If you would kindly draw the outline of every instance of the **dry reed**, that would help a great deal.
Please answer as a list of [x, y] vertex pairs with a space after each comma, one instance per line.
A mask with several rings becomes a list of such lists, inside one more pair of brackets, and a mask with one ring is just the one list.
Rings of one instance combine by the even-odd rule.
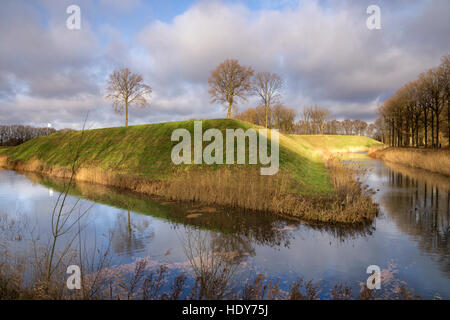
[[392, 162], [416, 168], [420, 168], [445, 175], [450, 177], [450, 150], [446, 149], [426, 149], [404, 148], [388, 148], [381, 151], [376, 151], [369, 154], [372, 157], [381, 160]]
[[8, 159], [6, 155], [0, 155], [0, 168], [2, 167], [6, 167], [8, 163]]
[[[338, 161], [329, 157], [325, 160], [335, 189], [335, 193], [319, 195], [300, 194], [296, 185], [297, 182], [281, 169], [277, 175], [271, 176], [260, 176], [258, 168], [238, 167], [221, 168], [216, 170], [207, 170], [200, 168], [192, 168], [188, 170], [181, 170], [173, 175], [175, 178], [164, 180], [151, 180], [126, 174], [105, 171], [95, 168], [82, 167], [76, 172], [75, 180], [80, 181], [105, 185], [125, 189], [144, 194], [159, 196], [172, 200], [200, 202], [210, 205], [218, 205], [246, 210], [270, 212], [281, 215], [310, 221], [334, 223], [359, 223], [370, 221], [375, 217], [377, 209], [358, 181], [354, 180], [355, 176], [352, 170], [344, 166]], [[50, 176], [61, 178], [70, 178], [71, 170], [67, 168], [46, 166], [36, 159], [25, 163], [8, 164], [10, 168], [20, 171], [35, 172]]]

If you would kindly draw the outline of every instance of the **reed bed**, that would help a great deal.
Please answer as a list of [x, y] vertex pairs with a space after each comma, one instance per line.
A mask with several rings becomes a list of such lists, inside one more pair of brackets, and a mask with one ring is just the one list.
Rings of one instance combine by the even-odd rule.
[[[112, 172], [107, 172], [94, 168], [81, 168], [76, 172], [75, 180], [126, 189], [135, 192], [163, 197], [172, 200], [197, 202], [212, 205], [218, 205], [247, 210], [270, 212], [281, 215], [316, 222], [339, 223], [363, 223], [373, 220], [377, 212], [377, 206], [373, 204], [369, 194], [358, 180], [355, 171], [341, 164], [341, 162], [329, 156], [324, 157], [335, 191], [328, 194], [303, 194], [301, 185], [286, 172], [282, 170], [275, 176], [261, 176], [257, 168], [241, 167], [227, 167], [214, 170], [208, 170], [200, 167], [187, 170], [180, 169], [171, 180], [151, 180], [142, 177]], [[61, 178], [69, 178], [71, 174], [70, 169], [58, 167], [49, 167], [36, 160], [25, 163], [18, 163], [9, 166], [18, 171], [37, 172], [46, 175]]]
[[376, 159], [387, 161], [413, 167], [427, 170], [448, 176], [450, 176], [450, 149], [427, 149], [405, 148], [388, 148], [380, 151], [371, 152], [369, 155]]
[[1, 155], [0, 153], [0, 168], [5, 167], [6, 167], [8, 163], [7, 159], [8, 160], [7, 156], [5, 155]]

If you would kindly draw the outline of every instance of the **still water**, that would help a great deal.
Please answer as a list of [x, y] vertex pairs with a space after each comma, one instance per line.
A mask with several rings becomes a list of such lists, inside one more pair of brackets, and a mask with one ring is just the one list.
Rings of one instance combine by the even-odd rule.
[[[281, 219], [268, 214], [246, 213], [217, 208], [173, 203], [96, 185], [78, 183], [71, 191], [65, 207], [72, 212], [72, 217], [82, 217], [61, 242], [66, 244], [80, 231], [82, 241], [75, 242], [87, 253], [110, 249], [110, 265], [131, 265], [136, 258], [145, 258], [157, 265], [163, 263], [177, 272], [189, 272], [189, 247], [201, 240], [208, 243], [208, 247], [226, 257], [238, 270], [236, 277], [238, 284], [247, 278], [259, 273], [280, 281], [281, 288], [298, 277], [321, 282], [321, 298], [329, 298], [329, 289], [338, 283], [345, 283], [358, 292], [361, 284], [367, 281], [367, 266], [378, 265], [385, 279], [390, 279], [397, 284], [405, 284], [417, 294], [428, 299], [438, 298], [450, 299], [450, 199], [450, 179], [444, 176], [360, 157], [359, 163], [367, 169], [367, 184], [375, 191], [373, 198], [380, 206], [380, 214], [372, 224], [355, 228], [329, 227], [303, 224]], [[65, 182], [30, 174], [22, 174], [5, 170], [0, 172], [0, 238], [18, 255], [32, 255], [31, 243], [46, 243], [50, 234], [52, 210]]]

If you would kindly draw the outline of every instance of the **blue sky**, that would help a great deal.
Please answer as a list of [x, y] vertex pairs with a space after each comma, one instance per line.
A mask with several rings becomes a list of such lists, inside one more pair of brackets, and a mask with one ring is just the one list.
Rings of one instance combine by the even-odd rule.
[[[261, 0], [182, 0], [170, 1], [146, 0], [2, 0], [0, 5], [0, 124], [20, 124], [46, 125], [48, 121], [58, 128], [67, 127], [79, 128], [86, 112], [90, 112], [91, 128], [121, 125], [122, 119], [104, 98], [105, 81], [114, 68], [127, 67], [140, 73], [153, 89], [150, 108], [130, 110], [130, 124], [137, 124], [197, 118], [217, 118], [226, 116], [223, 106], [209, 102], [207, 80], [210, 72], [225, 59], [234, 58], [258, 71], [277, 72], [284, 80], [283, 103], [300, 114], [303, 107], [315, 104], [329, 109], [334, 117], [374, 121], [376, 108], [397, 89], [427, 69], [438, 65], [441, 57], [450, 52], [449, 0]], [[66, 7], [76, 3], [81, 9], [81, 30], [75, 31], [66, 29]], [[382, 30], [367, 30], [367, 7], [372, 4], [380, 5]], [[256, 97], [237, 103], [240, 111], [260, 104]]]
[[[106, 24], [113, 25], [122, 31], [124, 38], [130, 39], [144, 27], [148, 24], [157, 20], [168, 23], [172, 22], [174, 18], [201, 1], [195, 0], [171, 0], [167, 1], [161, 0], [152, 0], [130, 1], [125, 0], [124, 3], [129, 2], [129, 5], [123, 4], [123, 8], [129, 8], [125, 10], [115, 9], [111, 10], [106, 7], [111, 6], [115, 6], [114, 1], [110, 5], [107, 2], [95, 1], [88, 11], [83, 12], [89, 16], [89, 20], [93, 27], [97, 29]], [[298, 1], [292, 0], [225, 0], [223, 3], [244, 5], [251, 10], [256, 12], [260, 10], [282, 10], [288, 8], [296, 8], [298, 5]], [[69, 2], [75, 4], [80, 3], [75, 0]], [[326, 1], [320, 1], [320, 3], [326, 4]], [[212, 0], [203, 0], [204, 3]]]

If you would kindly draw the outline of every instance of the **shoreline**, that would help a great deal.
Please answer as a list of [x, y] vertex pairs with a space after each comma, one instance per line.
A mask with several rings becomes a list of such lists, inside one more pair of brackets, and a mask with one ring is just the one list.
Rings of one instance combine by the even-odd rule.
[[[58, 178], [70, 178], [75, 171], [74, 180], [120, 188], [143, 194], [160, 196], [170, 200], [195, 202], [254, 211], [268, 212], [315, 222], [352, 224], [373, 221], [377, 211], [376, 204], [371, 201], [370, 194], [357, 178], [358, 172], [343, 165], [330, 151], [356, 150], [362, 151], [381, 144], [377, 141], [363, 136], [325, 136], [279, 135], [279, 172], [275, 175], [260, 175], [261, 165], [239, 165], [207, 164], [199, 165], [175, 164], [172, 160], [172, 150], [178, 143], [171, 140], [171, 134], [179, 128], [195, 135], [195, 121], [181, 121], [137, 126], [54, 133], [48, 136], [35, 138], [20, 145], [0, 151], [0, 165], [18, 171], [32, 172]], [[250, 123], [226, 119], [202, 120], [202, 128], [206, 130], [212, 128], [225, 132], [229, 129], [238, 130], [260, 129]], [[245, 149], [247, 159], [251, 156]]]
[[371, 152], [367, 155], [375, 159], [407, 166], [413, 168], [423, 169], [432, 172], [440, 174], [445, 176], [450, 177], [450, 149], [426, 149], [402, 147], [389, 147], [384, 149]]
[[[149, 196], [155, 196], [169, 201], [186, 202], [208, 205], [214, 205], [247, 211], [265, 212], [306, 224], [351, 225], [365, 224], [374, 220], [378, 211], [369, 206], [370, 197], [361, 190], [361, 195], [345, 205], [338, 204], [333, 194], [328, 195], [318, 194], [304, 195], [287, 192], [293, 180], [284, 171], [275, 176], [261, 176], [254, 170], [238, 169], [192, 170], [179, 174], [175, 179], [161, 180], [153, 180], [143, 177], [104, 171], [97, 168], [82, 168], [75, 173], [74, 181], [94, 184], [121, 189]], [[71, 175], [71, 169], [55, 166], [48, 166], [37, 160], [32, 160], [25, 163], [18, 162], [12, 163], [8, 161], [8, 155], [0, 155], [0, 168], [11, 170], [21, 173], [33, 173], [53, 178], [69, 179]], [[358, 213], [362, 203], [370, 208], [365, 214]], [[213, 184], [218, 179], [221, 184]], [[239, 195], [246, 194], [244, 199]], [[191, 181], [190, 185], [185, 181]]]

